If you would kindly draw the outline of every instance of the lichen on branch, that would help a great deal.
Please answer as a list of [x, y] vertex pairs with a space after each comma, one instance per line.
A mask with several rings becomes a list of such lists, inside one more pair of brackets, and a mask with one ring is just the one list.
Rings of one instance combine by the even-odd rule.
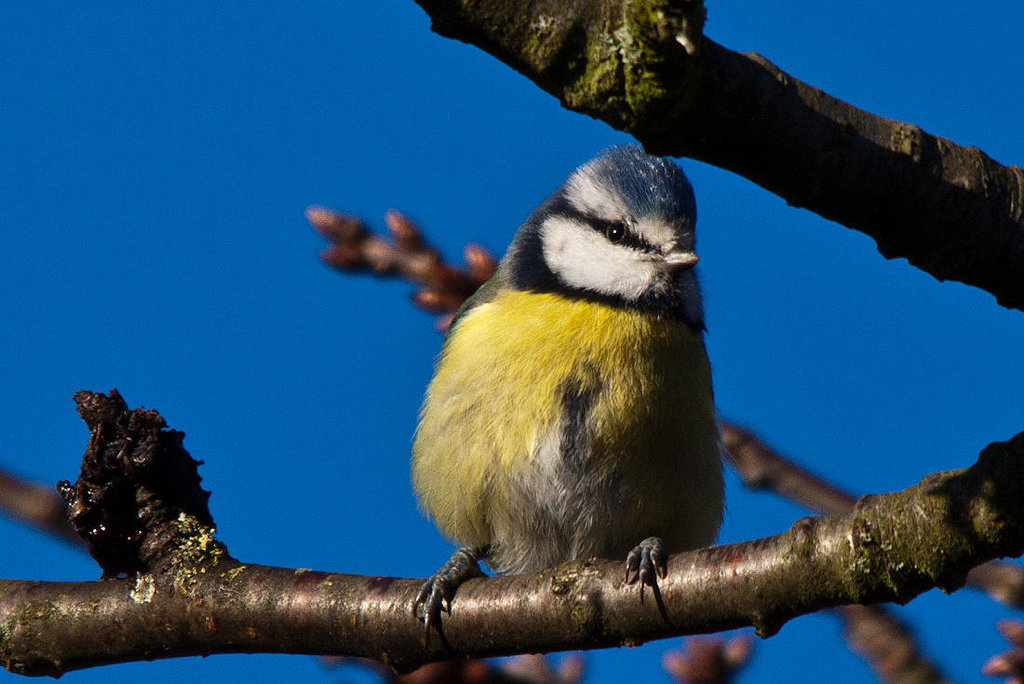
[[[424, 641], [420, 624], [409, 611], [422, 580], [350, 575], [263, 566], [234, 560], [212, 536], [212, 524], [191, 458], [181, 448], [181, 433], [168, 430], [156, 411], [130, 410], [113, 394], [81, 393], [77, 399], [92, 432], [82, 479], [70, 488], [72, 506], [80, 509], [76, 525], [104, 550], [98, 557], [109, 580], [87, 582], [0, 581], [0, 659], [9, 671], [56, 676], [69, 670], [141, 659], [243, 652], [277, 652], [370, 657], [403, 671], [444, 659], [607, 647], [752, 625], [766, 637], [797, 615], [848, 603], [905, 602], [935, 585], [949, 591], [961, 586], [970, 568], [992, 558], [1024, 552], [1024, 433], [1007, 442], [990, 445], [971, 469], [929, 475], [918, 485], [896, 493], [863, 497], [848, 514], [799, 520], [791, 529], [773, 537], [676, 554], [669, 559], [669, 574], [660, 584], [660, 601], [640, 601], [635, 588], [624, 582], [621, 562], [592, 559], [570, 562], [541, 573], [469, 580], [460, 589], [443, 624], [444, 638]], [[166, 459], [178, 463], [180, 482], [162, 482], [171, 465], [159, 465]]]
[[799, 207], [872, 236], [885, 258], [902, 258], [940, 280], [956, 280], [988, 290], [1005, 306], [1024, 310], [1024, 173], [1019, 166], [1002, 166], [982, 152], [927, 133], [915, 125], [878, 116], [851, 105], [791, 76], [758, 54], [738, 54], [702, 36], [703, 6], [699, 0], [582, 0], [566, 3], [509, 0], [417, 0], [433, 20], [432, 28], [440, 34], [476, 45], [524, 74], [568, 108], [592, 116], [635, 136], [652, 154], [688, 156], [740, 174]]

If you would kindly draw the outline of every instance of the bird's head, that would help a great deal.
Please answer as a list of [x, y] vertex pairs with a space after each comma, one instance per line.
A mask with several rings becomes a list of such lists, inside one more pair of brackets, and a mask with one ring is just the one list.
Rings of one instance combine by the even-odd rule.
[[574, 171], [556, 192], [541, 205], [519, 229], [506, 257], [506, 265], [510, 285], [516, 289], [563, 293], [567, 295], [594, 299], [659, 315], [683, 320], [696, 329], [703, 329], [702, 303], [694, 269], [696, 206], [692, 188], [681, 168], [671, 161], [646, 154], [637, 146], [612, 147]]

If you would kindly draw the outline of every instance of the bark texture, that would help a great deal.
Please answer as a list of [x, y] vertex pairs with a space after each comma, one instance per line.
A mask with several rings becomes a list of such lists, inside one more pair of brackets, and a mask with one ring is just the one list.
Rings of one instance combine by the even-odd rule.
[[476, 45], [513, 67], [560, 100], [565, 107], [594, 117], [633, 135], [652, 153], [695, 158], [740, 174], [797, 206], [872, 236], [885, 258], [903, 258], [940, 280], [956, 280], [990, 291], [1003, 306], [1024, 310], [1024, 173], [1020, 167], [999, 165], [976, 147], [963, 147], [906, 123], [871, 114], [792, 77], [758, 54], [738, 54], [702, 36], [704, 5], [696, 0], [581, 0], [575, 2], [496, 0], [416, 0], [430, 14], [436, 33]]
[[193, 461], [181, 445], [181, 433], [167, 429], [156, 411], [127, 408], [120, 396], [83, 392], [76, 395], [83, 417], [93, 430], [79, 482], [64, 486], [77, 519], [103, 522], [77, 526], [110, 579], [91, 582], [0, 581], [0, 662], [13, 673], [57, 676], [69, 670], [131, 660], [231, 652], [279, 652], [370, 657], [403, 671], [441, 659], [633, 645], [654, 639], [753, 625], [762, 636], [772, 635], [789, 619], [813, 611], [850, 603], [905, 602], [934, 586], [950, 592], [963, 584], [970, 568], [995, 557], [1021, 554], [1024, 545], [1024, 434], [986, 448], [972, 468], [930, 475], [917, 485], [896, 493], [864, 497], [847, 514], [802, 519], [785, 533], [758, 540], [672, 555], [669, 574], [655, 594], [624, 583], [622, 562], [594, 560], [569, 562], [544, 573], [470, 580], [460, 588], [440, 634], [425, 635], [410, 609], [421, 580], [349, 575], [247, 564], [233, 559], [216, 539]]

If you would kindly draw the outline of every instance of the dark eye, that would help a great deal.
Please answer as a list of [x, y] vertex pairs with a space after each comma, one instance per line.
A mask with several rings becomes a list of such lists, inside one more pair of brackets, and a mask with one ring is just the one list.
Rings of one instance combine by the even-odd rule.
[[620, 222], [609, 222], [605, 224], [604, 233], [608, 240], [614, 243], [620, 242], [626, 235], [627, 229], [624, 223]]

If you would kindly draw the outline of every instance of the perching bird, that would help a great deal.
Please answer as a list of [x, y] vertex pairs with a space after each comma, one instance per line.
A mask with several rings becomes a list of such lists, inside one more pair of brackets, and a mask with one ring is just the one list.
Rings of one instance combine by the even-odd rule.
[[611, 148], [573, 172], [556, 192], [541, 204], [518, 230], [495, 275], [462, 306], [451, 324], [425, 398], [413, 448], [412, 479], [421, 505], [445, 536], [463, 545], [422, 587], [415, 604], [429, 630], [464, 579], [479, 574], [478, 559], [500, 573], [534, 572], [573, 558], [627, 558], [626, 578], [651, 586], [666, 576], [667, 554], [712, 543], [722, 520], [723, 485], [718, 432], [705, 346], [703, 309], [694, 264], [696, 206], [692, 189], [680, 166], [631, 146]]

